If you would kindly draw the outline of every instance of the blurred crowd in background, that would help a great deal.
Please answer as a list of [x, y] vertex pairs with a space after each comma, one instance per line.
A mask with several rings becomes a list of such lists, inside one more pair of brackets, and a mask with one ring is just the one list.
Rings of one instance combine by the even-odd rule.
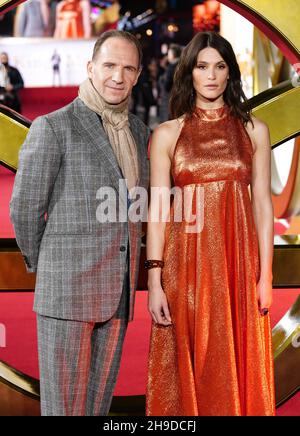
[[[193, 32], [199, 30], [190, 25], [198, 26], [197, 17], [201, 8], [202, 21], [209, 30], [218, 30], [219, 22], [219, 2], [203, 0], [199, 2], [175, 0], [136, 1], [100, 0], [27, 0], [19, 5], [14, 9], [0, 16], [0, 37], [39, 38], [50, 38], [54, 40], [87, 39], [95, 38], [105, 31], [115, 28], [132, 32], [140, 39], [144, 51], [143, 71], [133, 92], [131, 110], [153, 129], [156, 125], [169, 119], [168, 103], [175, 70], [182, 48], [192, 36]], [[22, 61], [11, 55], [12, 60], [17, 61], [20, 72], [16, 67], [9, 64], [9, 49], [4, 43], [0, 50], [5, 51], [3, 55], [7, 60], [6, 64], [1, 62], [0, 81], [0, 102], [21, 113], [21, 107], [18, 92], [24, 85], [22, 77]], [[67, 63], [61, 54], [59, 45], [57, 50], [48, 55], [51, 60], [53, 75], [52, 86], [61, 86], [61, 65]]]
[[28, 37], [82, 38], [88, 38], [99, 35], [103, 31], [110, 27], [114, 28], [119, 18], [120, 5], [118, 1], [112, 0], [107, 2], [84, 0], [28, 0], [22, 3], [15, 9], [6, 13], [5, 15], [0, 16], [0, 35], [5, 36]]

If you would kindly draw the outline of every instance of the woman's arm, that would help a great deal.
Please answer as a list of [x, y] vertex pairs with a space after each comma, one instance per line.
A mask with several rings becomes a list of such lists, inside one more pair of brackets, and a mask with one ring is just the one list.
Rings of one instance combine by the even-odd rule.
[[251, 191], [253, 214], [257, 232], [259, 245], [260, 265], [260, 278], [257, 287], [258, 300], [261, 311], [264, 309], [269, 309], [272, 303], [272, 271], [273, 255], [274, 233], [274, 216], [271, 193], [271, 152], [269, 130], [266, 124], [259, 120], [254, 118], [254, 128], [249, 128], [249, 133], [255, 147], [253, 161]]
[[[171, 187], [171, 178], [170, 174], [171, 164], [171, 155], [174, 149], [179, 133], [178, 127], [179, 125], [178, 121], [170, 121], [161, 125], [155, 130], [151, 141], [150, 156], [150, 179], [151, 193], [148, 217], [147, 236], [147, 259], [158, 260], [162, 260], [164, 249], [166, 220], [163, 216], [163, 210], [161, 201], [157, 201], [161, 190], [169, 191]], [[171, 325], [171, 320], [167, 300], [161, 284], [161, 268], [153, 268], [148, 271], [148, 309], [154, 321], [159, 324], [164, 325]]]

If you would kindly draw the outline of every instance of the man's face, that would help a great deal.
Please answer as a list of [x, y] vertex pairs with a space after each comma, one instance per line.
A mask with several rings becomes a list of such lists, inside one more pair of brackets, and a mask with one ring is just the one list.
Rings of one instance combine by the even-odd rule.
[[106, 40], [100, 48], [94, 60], [88, 62], [88, 76], [92, 81], [94, 86], [105, 101], [110, 104], [118, 104], [125, 100], [130, 94], [134, 85], [136, 84], [140, 73], [139, 64], [139, 58], [137, 49], [134, 44], [121, 37], [111, 37]]

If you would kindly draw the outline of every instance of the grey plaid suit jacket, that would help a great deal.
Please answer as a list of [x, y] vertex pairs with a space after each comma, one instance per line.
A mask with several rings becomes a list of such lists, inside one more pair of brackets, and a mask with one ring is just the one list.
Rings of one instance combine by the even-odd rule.
[[[99, 188], [109, 186], [119, 200], [119, 180], [123, 178], [113, 151], [97, 114], [91, 110], [77, 97], [71, 104], [55, 112], [38, 118], [33, 122], [19, 155], [19, 168], [17, 172], [10, 207], [11, 217], [14, 227], [17, 241], [29, 272], [37, 272], [34, 309], [39, 314], [56, 318], [94, 322], [102, 322], [108, 320], [115, 313], [121, 296], [128, 255], [130, 266], [130, 304], [129, 319], [133, 319], [134, 296], [137, 283], [141, 234], [141, 222], [99, 222], [96, 217], [96, 212], [100, 202], [97, 198]], [[129, 118], [131, 129], [137, 144], [140, 175], [139, 186], [147, 189], [149, 174], [147, 152], [149, 129], [134, 115], [130, 114]]]

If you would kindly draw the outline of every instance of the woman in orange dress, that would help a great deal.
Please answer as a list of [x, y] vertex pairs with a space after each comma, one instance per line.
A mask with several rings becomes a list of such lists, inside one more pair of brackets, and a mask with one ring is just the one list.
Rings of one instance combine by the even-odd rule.
[[[174, 119], [159, 126], [153, 134], [150, 156], [151, 178], [151, 198], [148, 223], [147, 257], [149, 300], [149, 310], [153, 319], [150, 349], [147, 395], [147, 415], [192, 416], [202, 415], [207, 416], [274, 416], [275, 410], [273, 364], [269, 310], [272, 302], [273, 214], [270, 183], [270, 144], [268, 128], [263, 122], [253, 117], [242, 103], [246, 98], [242, 90], [240, 71], [232, 48], [228, 41], [213, 32], [198, 33], [184, 50], [176, 71], [170, 105]], [[157, 201], [159, 191], [164, 191], [176, 186], [176, 193], [166, 219], [163, 218], [166, 201]]]

